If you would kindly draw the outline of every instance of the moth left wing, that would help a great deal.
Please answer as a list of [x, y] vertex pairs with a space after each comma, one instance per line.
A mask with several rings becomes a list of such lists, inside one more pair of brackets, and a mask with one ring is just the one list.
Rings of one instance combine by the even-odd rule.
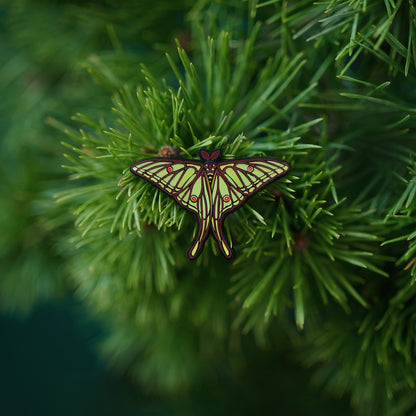
[[285, 162], [269, 158], [250, 158], [217, 163], [217, 169], [212, 184], [212, 203], [211, 228], [213, 235], [218, 242], [220, 248], [225, 257], [230, 258], [232, 255], [232, 250], [224, 235], [222, 225], [225, 215], [239, 207], [250, 196], [289, 171], [289, 165]]
[[286, 174], [291, 169], [286, 162], [271, 158], [248, 158], [237, 160], [222, 162], [217, 164], [217, 175], [222, 179], [218, 181], [218, 190], [216, 198], [213, 191], [213, 206], [217, 205], [216, 214], [220, 216], [232, 211], [241, 205], [247, 198], [278, 178]]

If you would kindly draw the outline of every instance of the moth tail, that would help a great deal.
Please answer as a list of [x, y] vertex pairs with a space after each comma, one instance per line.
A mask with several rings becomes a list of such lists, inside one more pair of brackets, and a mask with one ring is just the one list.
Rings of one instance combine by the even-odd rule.
[[233, 251], [227, 241], [223, 233], [222, 226], [222, 221], [218, 220], [212, 219], [211, 226], [212, 233], [214, 237], [217, 241], [220, 249], [224, 256], [228, 259], [230, 259], [233, 255]]
[[203, 247], [205, 241], [208, 235], [209, 229], [209, 220], [207, 219], [199, 222], [199, 226], [198, 233], [193, 242], [187, 253], [189, 259], [193, 260], [194, 259], [199, 255]]

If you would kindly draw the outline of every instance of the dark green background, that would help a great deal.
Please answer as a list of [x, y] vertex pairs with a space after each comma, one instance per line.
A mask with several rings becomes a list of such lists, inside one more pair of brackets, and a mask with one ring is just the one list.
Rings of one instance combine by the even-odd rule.
[[[247, 415], [260, 414], [293, 415], [317, 414], [324, 415], [349, 415], [348, 402], [329, 399], [323, 402], [321, 393], [311, 390], [308, 385], [311, 372], [298, 367], [283, 357], [279, 360], [269, 352], [259, 360], [251, 362], [244, 380], [235, 380], [224, 370], [224, 384], [206, 385], [206, 389], [194, 392], [186, 397], [162, 398], [133, 389], [127, 375], [115, 376], [96, 355], [97, 342], [103, 334], [103, 330], [85, 315], [82, 305], [71, 299], [63, 301], [39, 305], [30, 316], [20, 319], [5, 315], [0, 316], [0, 332], [1, 336], [0, 357], [1, 378], [0, 415], [89, 415], [223, 415], [234, 414]], [[248, 339], [245, 348], [248, 355], [252, 354], [253, 345]]]

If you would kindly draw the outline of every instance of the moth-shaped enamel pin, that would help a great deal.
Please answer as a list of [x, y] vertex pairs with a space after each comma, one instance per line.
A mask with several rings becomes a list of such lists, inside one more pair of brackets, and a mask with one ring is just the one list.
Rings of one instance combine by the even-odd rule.
[[197, 234], [187, 254], [189, 259], [195, 259], [201, 252], [204, 243], [210, 232], [214, 236], [223, 255], [228, 259], [232, 257], [233, 252], [224, 234], [222, 226], [225, 216], [239, 207], [252, 195], [276, 179], [284, 175], [290, 170], [290, 166], [285, 162], [276, 159], [263, 157], [239, 159], [217, 162], [221, 154], [221, 150], [217, 149], [211, 152], [200, 150], [200, 157], [204, 162], [166, 158], [156, 158], [141, 160], [131, 165], [130, 169], [133, 174], [145, 179], [169, 195], [182, 207], [193, 213], [197, 217], [199, 226]]

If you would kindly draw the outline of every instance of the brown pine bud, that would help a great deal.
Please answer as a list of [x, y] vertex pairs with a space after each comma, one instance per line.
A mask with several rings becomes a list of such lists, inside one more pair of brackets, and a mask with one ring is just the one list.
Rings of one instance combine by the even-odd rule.
[[277, 201], [283, 198], [284, 197], [283, 193], [276, 188], [271, 188], [270, 191], [272, 194], [275, 200]]
[[304, 234], [300, 234], [298, 233], [293, 235], [294, 241], [293, 246], [295, 250], [302, 251], [306, 250], [309, 246], [310, 242], [310, 240], [308, 236]]
[[175, 147], [168, 145], [164, 146], [163, 146], [159, 149], [158, 154], [159, 156], [167, 158], [174, 158], [178, 156], [179, 154], [178, 149], [175, 148]]

